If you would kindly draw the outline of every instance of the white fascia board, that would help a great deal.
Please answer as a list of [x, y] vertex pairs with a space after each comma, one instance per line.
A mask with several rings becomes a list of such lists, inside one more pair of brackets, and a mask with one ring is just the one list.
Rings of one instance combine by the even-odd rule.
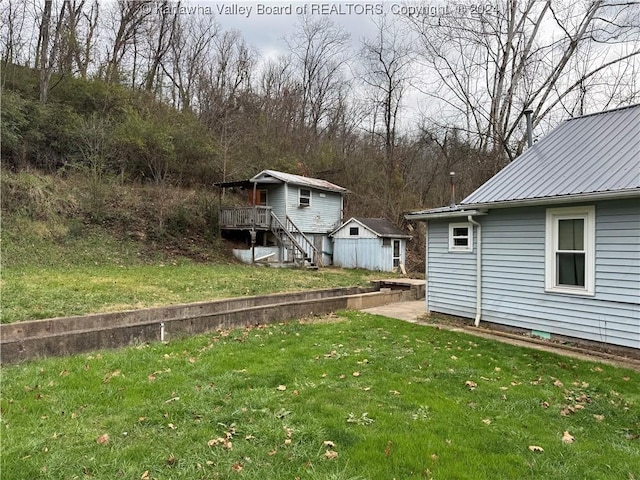
[[471, 209], [469, 210], [460, 210], [445, 212], [435, 212], [431, 213], [425, 212], [418, 212], [410, 214], [405, 215], [405, 219], [409, 220], [424, 221], [435, 219], [468, 217], [469, 215], [474, 216], [488, 215], [486, 210]]

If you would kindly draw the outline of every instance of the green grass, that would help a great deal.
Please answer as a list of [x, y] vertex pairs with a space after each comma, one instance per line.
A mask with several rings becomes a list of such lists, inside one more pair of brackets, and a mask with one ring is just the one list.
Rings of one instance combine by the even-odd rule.
[[[59, 359], [42, 360], [2, 368], [1, 472], [3, 478], [84, 479], [273, 479], [393, 479], [640, 479], [639, 373], [489, 341], [466, 335], [350, 311], [322, 322], [299, 322], [199, 336], [187, 339]], [[562, 443], [565, 430], [575, 437], [574, 443]], [[530, 445], [542, 447], [544, 452], [531, 452]]]
[[122, 310], [251, 295], [345, 286], [368, 285], [370, 280], [381, 277], [380, 273], [355, 270], [323, 269], [316, 271], [281, 269], [235, 265], [217, 265], [197, 263], [183, 259], [163, 264], [122, 266], [110, 264], [88, 266], [4, 268], [2, 274], [2, 323], [8, 323], [23, 320]]

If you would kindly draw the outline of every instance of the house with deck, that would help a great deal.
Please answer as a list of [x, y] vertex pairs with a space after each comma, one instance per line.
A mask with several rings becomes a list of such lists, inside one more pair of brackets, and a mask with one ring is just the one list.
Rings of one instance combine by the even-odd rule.
[[248, 180], [232, 182], [223, 182], [215, 185], [221, 188], [230, 188], [234, 187], [244, 189], [248, 198], [246, 205], [221, 207], [219, 215], [220, 228], [224, 231], [245, 231], [250, 240], [251, 248], [233, 252], [245, 262], [273, 262], [303, 266], [324, 266], [332, 264], [333, 246], [329, 234], [342, 223], [344, 203], [344, 199], [347, 189], [324, 180], [286, 173], [273, 170], [264, 170]]
[[640, 104], [570, 119], [560, 125], [457, 205], [406, 214], [407, 219], [426, 222], [426, 310], [475, 319], [475, 324], [487, 322], [548, 338], [569, 338], [640, 350]]
[[406, 250], [406, 242], [412, 237], [401, 230], [385, 218], [372, 218], [352, 217], [330, 234], [334, 241], [333, 254], [333, 265], [347, 268], [358, 268], [376, 271], [386, 271], [390, 272], [403, 270], [405, 264]]

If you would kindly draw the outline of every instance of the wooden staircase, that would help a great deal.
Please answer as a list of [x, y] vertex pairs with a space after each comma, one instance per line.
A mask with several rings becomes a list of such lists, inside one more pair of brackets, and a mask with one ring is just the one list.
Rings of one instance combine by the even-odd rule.
[[[322, 258], [320, 253], [309, 239], [287, 215], [284, 223], [271, 211], [271, 231], [279, 242], [285, 249], [289, 257], [300, 267], [315, 269], [322, 266]], [[310, 257], [308, 252], [312, 252]]]

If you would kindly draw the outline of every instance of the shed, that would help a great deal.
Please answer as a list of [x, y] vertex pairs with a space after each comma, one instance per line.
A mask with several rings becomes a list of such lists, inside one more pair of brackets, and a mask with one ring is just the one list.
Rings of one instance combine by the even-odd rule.
[[412, 238], [385, 218], [361, 218], [352, 217], [331, 233], [334, 242], [333, 255], [334, 265], [346, 268], [359, 268], [377, 271], [396, 271], [405, 264], [406, 248], [406, 241]]
[[476, 325], [483, 321], [530, 332], [545, 338], [559, 337], [640, 349], [640, 104], [570, 119], [564, 122], [457, 205], [411, 213], [405, 218], [426, 222], [426, 311], [474, 318]]

